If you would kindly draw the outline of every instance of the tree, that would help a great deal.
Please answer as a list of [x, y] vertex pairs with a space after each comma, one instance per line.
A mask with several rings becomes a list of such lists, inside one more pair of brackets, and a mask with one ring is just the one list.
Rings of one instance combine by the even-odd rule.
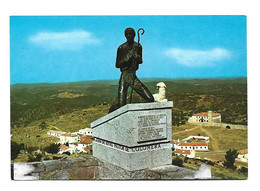
[[39, 126], [39, 129], [42, 130], [47, 128], [47, 123], [46, 122], [42, 122]]
[[19, 154], [21, 149], [21, 145], [15, 142], [16, 141], [11, 141], [11, 160], [13, 160], [17, 158], [18, 154]]
[[226, 153], [225, 158], [226, 160], [224, 162], [224, 166], [226, 166], [228, 168], [235, 170], [236, 168], [236, 166], [234, 164], [235, 160], [238, 155], [237, 150], [233, 150], [229, 149]]
[[59, 149], [60, 145], [61, 144], [51, 143], [50, 145], [44, 148], [44, 151], [48, 153], [55, 154], [59, 152], [60, 148]]
[[179, 117], [175, 115], [174, 115], [172, 119], [173, 119], [172, 122], [173, 125], [178, 127], [180, 123]]

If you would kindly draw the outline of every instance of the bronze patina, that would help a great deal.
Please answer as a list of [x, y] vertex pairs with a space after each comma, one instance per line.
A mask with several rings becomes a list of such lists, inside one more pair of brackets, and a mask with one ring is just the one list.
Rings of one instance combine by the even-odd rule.
[[[138, 30], [138, 43], [134, 41], [135, 35], [135, 31], [134, 29], [129, 27], [125, 29], [125, 36], [127, 41], [118, 47], [117, 51], [116, 64], [116, 68], [120, 68], [121, 74], [120, 81], [119, 79], [118, 96], [118, 103], [117, 108], [121, 107], [127, 103], [127, 92], [129, 87], [130, 87], [147, 102], [153, 102], [154, 100], [153, 96], [146, 86], [140, 81], [136, 75], [136, 72], [139, 68], [139, 64], [143, 64], [142, 55], [142, 47], [140, 43], [139, 42], [140, 40], [139, 31], [142, 30], [144, 34], [144, 28], [143, 30], [142, 28]], [[132, 93], [131, 91], [130, 100], [130, 104], [131, 102], [132, 97]]]

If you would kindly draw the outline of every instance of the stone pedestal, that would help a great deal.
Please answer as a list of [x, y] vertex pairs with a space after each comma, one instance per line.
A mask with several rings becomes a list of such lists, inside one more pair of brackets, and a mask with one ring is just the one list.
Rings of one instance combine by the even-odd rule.
[[128, 104], [109, 114], [91, 123], [91, 127], [93, 130], [93, 135], [94, 139], [93, 144], [93, 156], [103, 161], [108, 162], [131, 171], [156, 167], [173, 163], [172, 162], [172, 156], [170, 142], [172, 135], [172, 117], [171, 110], [173, 106], [173, 102], [155, 102], [149, 103]]

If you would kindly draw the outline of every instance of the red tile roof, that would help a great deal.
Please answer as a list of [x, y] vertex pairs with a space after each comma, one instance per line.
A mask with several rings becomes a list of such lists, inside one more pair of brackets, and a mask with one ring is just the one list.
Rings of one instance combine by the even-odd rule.
[[88, 144], [93, 142], [92, 136], [84, 135], [83, 134], [80, 138], [80, 143], [83, 144]]
[[208, 144], [206, 143], [181, 143], [177, 146], [208, 146]]
[[78, 136], [77, 135], [70, 133], [64, 133], [66, 134], [62, 134], [61, 136], [72, 137]]
[[70, 148], [71, 147], [69, 147], [65, 145], [61, 145], [60, 148], [62, 150], [66, 150]]
[[92, 148], [92, 146], [88, 146], [90, 147], [86, 147], [83, 149], [87, 152], [91, 150]]
[[185, 150], [177, 149], [173, 152], [180, 154], [190, 154], [191, 150]]
[[248, 149], [242, 149], [244, 150], [239, 150], [238, 153], [242, 155], [244, 154], [248, 154]]
[[[208, 117], [208, 112], [200, 112], [202, 113], [193, 114], [193, 116], [199, 116]], [[219, 116], [222, 114], [216, 113], [212, 113], [213, 118], [215, 116]]]

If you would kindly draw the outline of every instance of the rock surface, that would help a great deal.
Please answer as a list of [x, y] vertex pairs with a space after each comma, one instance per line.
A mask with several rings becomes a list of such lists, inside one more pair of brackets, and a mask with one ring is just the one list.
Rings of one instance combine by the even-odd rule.
[[[165, 180], [188, 179], [198, 179], [198, 177], [195, 177], [196, 172], [191, 170], [176, 166], [172, 165], [167, 165], [154, 168], [140, 170], [130, 171], [124, 169], [118, 166], [105, 162], [101, 161], [96, 158], [92, 156], [76, 158], [66, 158], [58, 160], [45, 161], [41, 162], [23, 163], [15, 163], [14, 166], [18, 166], [22, 164], [24, 166], [28, 166], [31, 171], [26, 171], [25, 177], [32, 176], [36, 179], [43, 180]], [[20, 177], [14, 177], [14, 180], [27, 180]]]

